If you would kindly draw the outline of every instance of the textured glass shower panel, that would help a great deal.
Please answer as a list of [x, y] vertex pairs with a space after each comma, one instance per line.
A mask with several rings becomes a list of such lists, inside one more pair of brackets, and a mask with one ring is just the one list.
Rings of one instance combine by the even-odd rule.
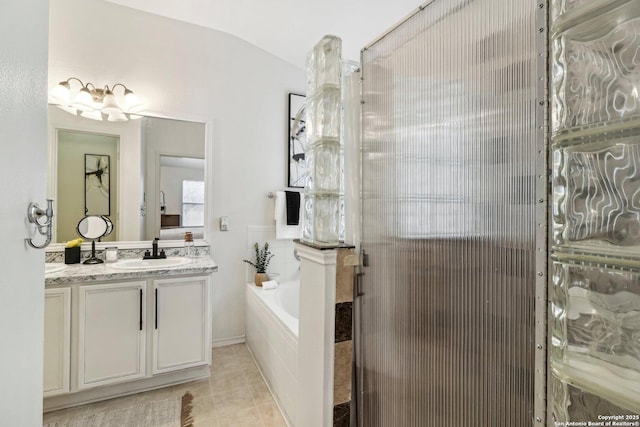
[[[560, 379], [573, 383], [581, 388], [629, 410], [640, 411], [640, 274], [616, 270], [603, 267], [578, 265], [554, 262], [552, 286], [550, 297], [551, 307], [551, 319], [550, 332], [551, 336], [550, 361], [552, 372]], [[594, 421], [597, 419], [571, 419], [575, 421]], [[559, 396], [555, 396], [555, 400], [564, 400]]]
[[336, 195], [326, 195], [310, 194], [305, 196], [305, 211], [303, 229], [303, 239], [320, 246], [335, 246], [338, 242], [340, 230], [340, 219], [339, 212], [343, 197]]
[[341, 54], [342, 44], [339, 37], [327, 35], [322, 38], [307, 55], [306, 59], [307, 95], [315, 93], [316, 91], [328, 86], [339, 87], [341, 80], [342, 65], [341, 60]]
[[634, 1], [623, 6], [579, 20], [580, 24], [573, 26], [558, 34], [554, 34], [552, 42], [553, 52], [552, 59], [553, 95], [552, 126], [554, 134], [568, 130], [577, 130], [615, 124], [622, 126], [637, 125], [640, 118], [640, 2]]
[[538, 75], [538, 46], [537, 3], [526, 0], [436, 0], [363, 51], [362, 247], [368, 254], [369, 266], [364, 269], [361, 326], [361, 427], [528, 426], [538, 414], [534, 414], [536, 243], [536, 207], [535, 186], [539, 152], [544, 153], [544, 140], [536, 138], [537, 91]]
[[307, 132], [307, 138], [309, 138], [311, 143], [323, 139], [335, 139], [337, 142], [340, 136], [341, 110], [341, 89], [338, 87], [326, 87], [317, 91], [310, 99], [310, 115], [307, 117], [309, 121]]
[[640, 255], [640, 172], [640, 136], [571, 145], [567, 147], [556, 147], [553, 152], [553, 243], [558, 246], [573, 245], [579, 242], [586, 243], [581, 246], [593, 253], [624, 248], [626, 256]]
[[552, 13], [553, 18], [556, 19], [562, 15], [569, 13], [573, 10], [583, 7], [592, 5], [596, 1], [592, 0], [558, 0], [553, 2]]
[[603, 422], [599, 417], [609, 415], [613, 415], [621, 417], [617, 420], [622, 425], [638, 425], [639, 415], [612, 403], [601, 397], [588, 392], [576, 386], [565, 383], [552, 374], [548, 379], [549, 392], [553, 394], [556, 398], [552, 405], [552, 420], [556, 422], [568, 422], [572, 420], [576, 422], [582, 421], [587, 422], [591, 421], [595, 426], [597, 422]]
[[601, 13], [612, 7], [618, 7], [626, 3], [630, 3], [636, 0], [554, 0], [551, 9], [554, 23], [560, 22], [562, 24], [566, 21], [581, 15], [596, 15]]
[[[307, 151], [308, 158], [306, 163], [309, 171], [305, 187], [308, 192], [319, 193], [331, 193], [335, 194], [340, 193], [343, 170], [342, 151], [341, 146], [338, 141], [325, 141], [312, 145]], [[336, 168], [337, 163], [340, 167]]]
[[339, 37], [333, 36], [326, 36], [314, 47], [314, 53], [316, 68], [315, 77], [316, 75], [316, 90], [324, 88], [328, 86], [333, 87], [340, 87], [342, 72], [342, 57], [341, 53], [342, 43]]

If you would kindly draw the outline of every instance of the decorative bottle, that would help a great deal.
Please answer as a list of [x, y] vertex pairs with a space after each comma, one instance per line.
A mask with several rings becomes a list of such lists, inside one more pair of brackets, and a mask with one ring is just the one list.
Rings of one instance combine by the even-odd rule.
[[185, 235], [185, 256], [190, 257], [194, 257], [195, 255], [195, 247], [193, 239], [193, 236], [191, 232], [186, 232]]

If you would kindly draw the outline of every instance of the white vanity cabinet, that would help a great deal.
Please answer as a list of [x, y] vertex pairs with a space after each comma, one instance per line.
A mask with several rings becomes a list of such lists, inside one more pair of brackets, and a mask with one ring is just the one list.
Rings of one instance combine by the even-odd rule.
[[152, 375], [196, 366], [209, 364], [211, 359], [210, 338], [210, 325], [209, 282], [208, 277], [188, 277], [182, 278], [154, 280], [152, 284], [153, 290], [153, 326], [153, 340]]
[[70, 392], [70, 354], [71, 288], [54, 288], [45, 290], [44, 329], [44, 369], [43, 373], [44, 381], [44, 397], [52, 396]]
[[[92, 283], [84, 276], [64, 287], [45, 289], [46, 301], [45, 305], [44, 408], [47, 411], [158, 388], [165, 386], [209, 377], [211, 358], [211, 327], [210, 276], [206, 270], [200, 274], [163, 275], [138, 273], [135, 277], [116, 278], [112, 271]], [[200, 261], [207, 269], [215, 268], [215, 264]]]
[[145, 294], [147, 281], [137, 281], [135, 282], [114, 283], [98, 285], [84, 285], [78, 287], [78, 359], [77, 368], [78, 390], [141, 378], [145, 376], [146, 312]]

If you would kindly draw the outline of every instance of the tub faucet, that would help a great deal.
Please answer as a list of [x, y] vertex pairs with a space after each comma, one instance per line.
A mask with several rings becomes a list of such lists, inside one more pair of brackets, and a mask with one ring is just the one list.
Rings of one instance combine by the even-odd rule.
[[144, 254], [143, 259], [162, 259], [166, 258], [166, 255], [164, 250], [160, 250], [160, 253], [158, 253], [158, 244], [159, 238], [157, 237], [153, 239], [152, 246], [152, 253], [149, 252], [149, 250], [146, 250]]

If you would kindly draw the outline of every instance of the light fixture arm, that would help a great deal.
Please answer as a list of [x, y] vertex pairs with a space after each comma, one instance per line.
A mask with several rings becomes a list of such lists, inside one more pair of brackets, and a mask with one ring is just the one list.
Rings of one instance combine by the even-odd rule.
[[118, 85], [119, 86], [123, 87], [125, 93], [130, 90], [123, 84], [121, 83], [115, 83], [111, 88], [112, 93]]
[[85, 85], [79, 78], [73, 77], [71, 77], [66, 80], [67, 84], [68, 83], [73, 80], [79, 81], [78, 82], [82, 85], [80, 86], [85, 87]]

